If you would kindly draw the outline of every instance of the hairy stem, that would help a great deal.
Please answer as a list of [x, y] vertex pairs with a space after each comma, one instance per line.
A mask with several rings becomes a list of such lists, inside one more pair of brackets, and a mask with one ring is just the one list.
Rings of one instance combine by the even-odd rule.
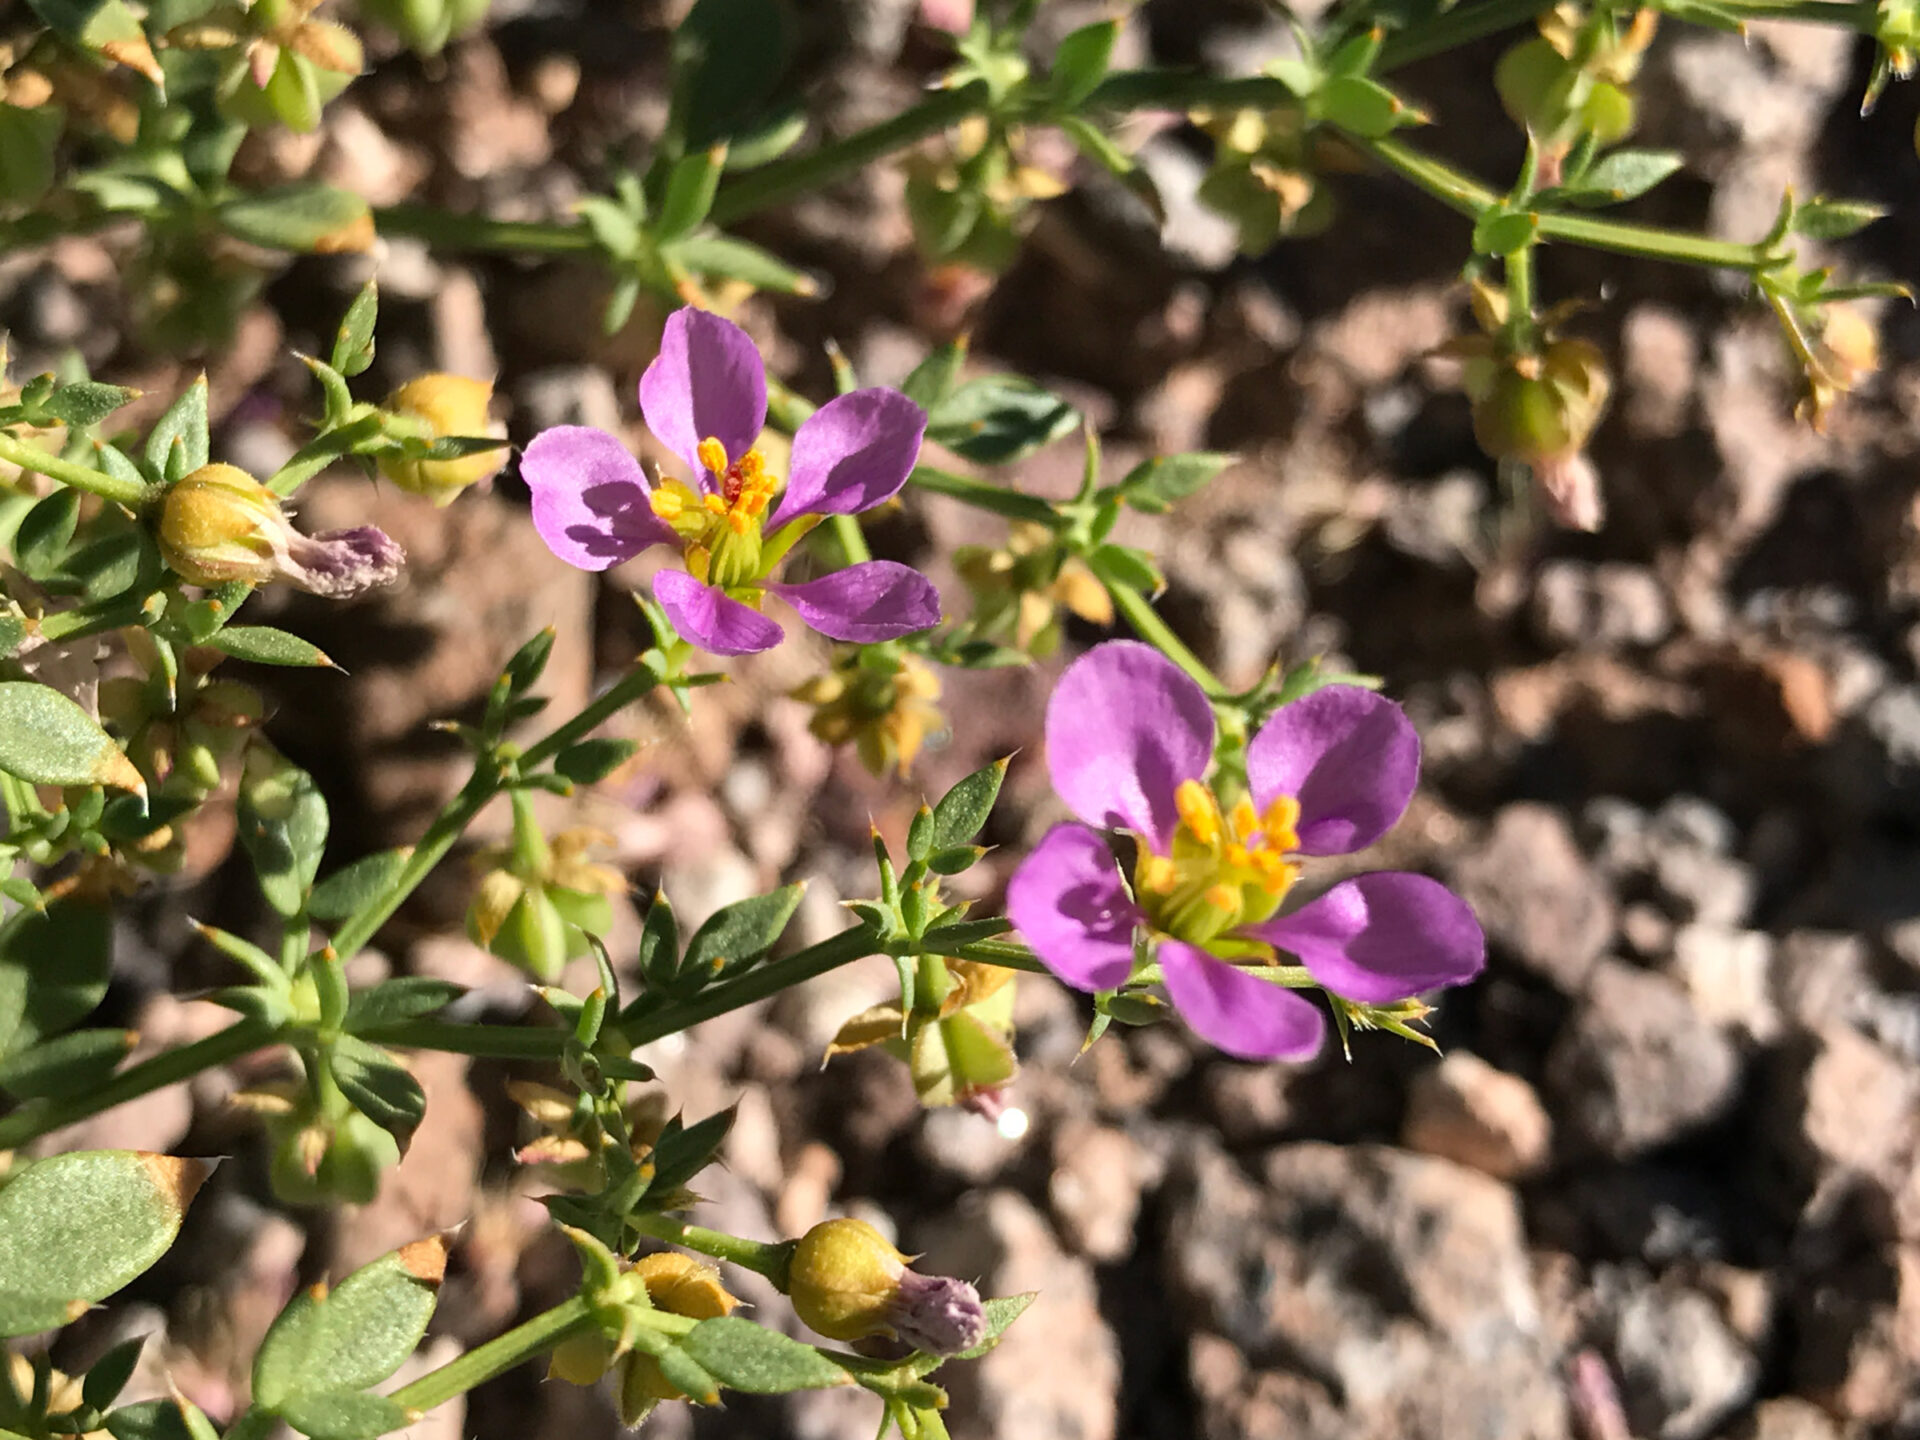
[[151, 499], [152, 488], [140, 482], [110, 475], [66, 459], [0, 430], [0, 460], [16, 465], [24, 471], [38, 473], [69, 487], [91, 493], [138, 511]]
[[564, 1340], [589, 1328], [593, 1323], [586, 1298], [577, 1295], [391, 1393], [391, 1399], [412, 1410], [425, 1412], [552, 1348]]

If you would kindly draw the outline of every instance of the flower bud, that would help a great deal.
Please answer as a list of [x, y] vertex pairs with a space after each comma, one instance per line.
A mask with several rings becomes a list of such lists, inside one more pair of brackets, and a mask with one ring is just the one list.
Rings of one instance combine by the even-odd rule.
[[181, 577], [195, 584], [215, 586], [237, 581], [258, 584], [280, 577], [310, 592], [331, 598], [346, 598], [396, 579], [405, 557], [399, 547], [376, 527], [360, 527], [308, 537], [293, 529], [273, 491], [235, 466], [215, 462], [192, 472], [168, 490], [159, 523], [159, 545], [168, 564]]
[[947, 1356], [970, 1349], [985, 1337], [987, 1320], [976, 1290], [963, 1280], [919, 1275], [907, 1267], [906, 1260], [871, 1224], [846, 1217], [819, 1223], [796, 1243], [790, 1266], [788, 1292], [800, 1320], [827, 1338], [846, 1341], [887, 1333], [926, 1353]]
[[[491, 383], [449, 374], [435, 373], [417, 377], [396, 389], [383, 407], [390, 413], [416, 422], [427, 441], [455, 437], [482, 437], [490, 432], [488, 409], [493, 389]], [[380, 473], [401, 489], [433, 499], [436, 504], [445, 506], [462, 490], [493, 475], [502, 465], [503, 450], [496, 449], [445, 460], [414, 459], [386, 456], [379, 460]]]
[[[721, 1318], [730, 1314], [741, 1302], [723, 1287], [717, 1267], [680, 1252], [662, 1252], [642, 1257], [632, 1269], [645, 1283], [649, 1299], [656, 1309], [698, 1320]], [[633, 1427], [659, 1402], [689, 1398], [667, 1380], [654, 1356], [630, 1350], [615, 1364], [616, 1392], [622, 1422]]]
[[940, 680], [930, 668], [914, 656], [900, 652], [888, 666], [872, 650], [845, 654], [827, 674], [815, 677], [794, 690], [791, 696], [815, 707], [808, 729], [818, 738], [834, 746], [853, 742], [864, 766], [878, 776], [896, 767], [903, 776], [908, 772], [928, 736], [945, 730], [946, 719], [936, 703], [941, 693]]

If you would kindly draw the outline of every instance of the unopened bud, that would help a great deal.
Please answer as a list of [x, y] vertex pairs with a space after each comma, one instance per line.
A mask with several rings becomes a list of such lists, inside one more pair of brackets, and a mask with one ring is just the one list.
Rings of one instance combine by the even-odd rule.
[[[428, 441], [456, 437], [482, 437], [489, 434], [491, 424], [488, 413], [493, 388], [491, 383], [454, 375], [435, 373], [415, 378], [398, 388], [387, 400], [385, 410], [418, 423]], [[449, 503], [460, 491], [493, 475], [502, 466], [503, 449], [494, 449], [445, 460], [384, 457], [378, 462], [382, 474], [402, 490], [429, 497], [441, 506]]]
[[845, 1341], [887, 1333], [914, 1347], [936, 1355], [955, 1355], [978, 1344], [986, 1335], [986, 1316], [975, 1287], [954, 1278], [923, 1276], [909, 1269], [906, 1260], [870, 1223], [846, 1217], [817, 1224], [796, 1243], [789, 1274], [789, 1294], [799, 1318], [822, 1336]]

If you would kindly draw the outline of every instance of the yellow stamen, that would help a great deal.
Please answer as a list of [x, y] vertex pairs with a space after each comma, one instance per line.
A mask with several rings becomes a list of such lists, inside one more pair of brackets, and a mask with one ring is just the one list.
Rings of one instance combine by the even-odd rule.
[[1283, 795], [1275, 798], [1260, 821], [1267, 848], [1272, 851], [1285, 852], [1299, 849], [1299, 843], [1296, 828], [1301, 812], [1300, 804], [1295, 797]]
[[1258, 815], [1250, 800], [1244, 794], [1233, 806], [1231, 812], [1231, 828], [1235, 837], [1243, 841], [1251, 837], [1259, 827]]
[[693, 545], [688, 547], [684, 553], [684, 560], [688, 573], [704, 584], [708, 579], [711, 559], [710, 551], [704, 545]]
[[715, 476], [723, 475], [728, 470], [728, 459], [726, 449], [717, 438], [707, 437], [699, 442], [697, 449], [697, 456], [703, 466]]
[[735, 535], [744, 536], [751, 527], [753, 522], [753, 517], [738, 508], [727, 513], [725, 518], [729, 528]]
[[649, 499], [650, 507], [656, 516], [670, 524], [680, 516], [685, 508], [681, 496], [663, 487], [653, 490]]
[[1223, 882], [1212, 885], [1204, 893], [1204, 899], [1207, 905], [1216, 910], [1223, 911], [1235, 910], [1239, 903], [1239, 893], [1235, 887]]
[[703, 497], [704, 507], [715, 516], [722, 516], [726, 514], [728, 508], [725, 501], [718, 495], [708, 494]]
[[1181, 782], [1175, 792], [1176, 809], [1183, 824], [1202, 844], [1211, 847], [1218, 843], [1222, 826], [1222, 821], [1217, 802], [1209, 790], [1198, 781], [1190, 779]]
[[1161, 894], [1170, 892], [1177, 881], [1177, 868], [1172, 860], [1164, 856], [1148, 855], [1142, 863], [1138, 872], [1139, 882], [1142, 888], [1152, 893]]

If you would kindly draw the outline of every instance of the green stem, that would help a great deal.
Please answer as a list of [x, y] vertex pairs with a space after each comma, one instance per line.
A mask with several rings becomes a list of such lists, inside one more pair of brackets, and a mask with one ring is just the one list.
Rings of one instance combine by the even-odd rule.
[[415, 1018], [367, 1029], [363, 1037], [380, 1044], [494, 1059], [556, 1061], [566, 1049], [567, 1032], [550, 1027], [469, 1024]]
[[[342, 963], [359, 951], [454, 846], [487, 803], [504, 787], [505, 775], [496, 767], [483, 760], [462, 790], [431, 825], [388, 890], [365, 905], [342, 925], [333, 938], [333, 946]], [[571, 719], [528, 749], [520, 759], [520, 770], [529, 773], [655, 687], [661, 678], [651, 666], [642, 665], [620, 680]]]
[[978, 479], [949, 472], [924, 464], [918, 464], [910, 474], [909, 482], [917, 487], [1008, 518], [1041, 524], [1055, 530], [1062, 524], [1061, 518], [1048, 501]]
[[1033, 974], [1047, 974], [1051, 972], [1026, 945], [1010, 940], [991, 939], [958, 946], [950, 950], [930, 948], [928, 953], [937, 954], [947, 958], [971, 961]]
[[1227, 699], [1230, 692], [1202, 661], [1176, 636], [1145, 598], [1135, 589], [1116, 577], [1096, 553], [1087, 559], [1089, 566], [1107, 590], [1115, 605], [1140, 637], [1158, 649], [1194, 680], [1212, 700]]
[[640, 1213], [627, 1216], [627, 1223], [641, 1233], [750, 1270], [765, 1277], [784, 1293], [787, 1289], [793, 1242], [768, 1243], [749, 1240], [699, 1226], [684, 1223], [668, 1215], [656, 1213]]
[[986, 107], [988, 88], [983, 80], [953, 90], [939, 92], [895, 117], [791, 159], [776, 160], [722, 185], [707, 218], [715, 226], [726, 227], [756, 212], [820, 188], [852, 172], [944, 130]]
[[1390, 35], [1383, 44], [1372, 73], [1378, 75], [1530, 21], [1550, 6], [1553, 0], [1484, 0], [1480, 3], [1459, 5], [1433, 18]]
[[540, 1354], [549, 1351], [564, 1340], [591, 1327], [593, 1323], [586, 1298], [577, 1295], [391, 1393], [391, 1398], [408, 1409], [425, 1412]]
[[117, 1075], [99, 1087], [84, 1094], [30, 1103], [0, 1120], [0, 1150], [14, 1149], [37, 1137], [234, 1060], [275, 1040], [276, 1030], [260, 1020], [246, 1019], [201, 1040], [161, 1053]]
[[142, 509], [153, 493], [151, 487], [137, 481], [116, 477], [73, 462], [0, 430], [0, 459], [73, 488], [97, 495], [136, 511]]
[[636, 1048], [809, 980], [858, 959], [882, 951], [868, 927], [857, 926], [782, 959], [759, 966], [730, 981], [719, 983], [686, 1001], [672, 1002], [621, 1027]]
[[835, 540], [842, 552], [844, 564], [848, 566], [869, 561], [873, 558], [856, 516], [849, 514], [837, 514], [830, 517], [828, 523]]

